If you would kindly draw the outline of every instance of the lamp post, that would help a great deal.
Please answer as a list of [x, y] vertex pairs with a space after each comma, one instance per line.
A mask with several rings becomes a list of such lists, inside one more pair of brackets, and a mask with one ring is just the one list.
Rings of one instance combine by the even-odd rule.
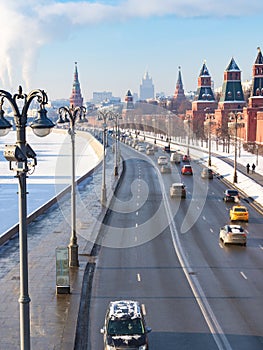
[[119, 113], [115, 113], [111, 111], [111, 113], [109, 116], [109, 120], [113, 120], [115, 124], [115, 131], [116, 129], [115, 138], [115, 161], [114, 172], [114, 176], [118, 176], [118, 157], [119, 149], [118, 145], [119, 139], [119, 119], [122, 119], [121, 115]]
[[100, 110], [98, 114], [98, 120], [103, 121], [103, 125], [102, 123], [103, 129], [103, 168], [102, 179], [101, 198], [101, 205], [105, 207], [107, 202], [107, 198], [106, 181], [105, 176], [106, 178], [106, 141], [107, 123], [107, 119], [111, 118], [110, 117], [110, 113], [112, 113], [108, 110]]
[[77, 236], [76, 231], [76, 194], [75, 171], [75, 125], [77, 121], [84, 122], [86, 121], [85, 116], [86, 112], [86, 108], [84, 106], [78, 107], [80, 106], [74, 107], [73, 105], [70, 107], [60, 107], [58, 110], [59, 115], [59, 119], [57, 123], [63, 124], [64, 123], [69, 123], [69, 127], [68, 132], [71, 138], [72, 151], [72, 155], [71, 159], [72, 163], [71, 169], [72, 173], [71, 178], [71, 235], [70, 242], [68, 246], [69, 250], [69, 267], [79, 267], [78, 252]]
[[168, 147], [170, 147], [171, 136], [170, 129], [170, 117], [171, 117], [169, 113], [168, 115], [166, 115], [167, 132], [167, 137]]
[[[208, 112], [208, 113], [205, 114], [206, 119], [204, 123], [206, 125], [208, 125], [208, 165], [210, 168], [211, 164], [211, 131], [212, 119], [214, 119], [214, 115], [213, 114]], [[205, 109], [208, 110], [210, 109]]]
[[190, 115], [186, 115], [185, 118], [184, 123], [187, 124], [187, 155], [189, 158], [190, 154], [190, 131], [191, 117]]
[[[26, 200], [27, 188], [26, 181], [28, 171], [36, 166], [36, 154], [26, 141], [26, 129], [28, 118], [27, 114], [32, 101], [36, 98], [40, 106], [38, 113], [38, 117], [30, 125], [36, 135], [42, 137], [48, 135], [54, 126], [53, 122], [46, 116], [47, 112], [44, 106], [48, 103], [48, 98], [46, 94], [43, 90], [33, 90], [28, 95], [22, 92], [22, 86], [19, 86], [18, 93], [13, 95], [4, 90], [0, 90], [0, 136], [5, 136], [12, 126], [4, 117], [4, 112], [2, 108], [5, 100], [7, 100], [11, 106], [14, 114], [14, 121], [16, 129], [17, 140], [15, 145], [9, 145], [5, 146], [4, 155], [6, 159], [10, 162], [10, 169], [16, 171], [16, 177], [18, 178], [19, 196], [19, 238], [20, 260], [20, 295], [19, 299], [20, 307], [20, 348], [26, 350], [30, 350], [30, 312], [29, 307], [30, 299], [28, 291], [28, 255], [27, 232], [27, 198]], [[23, 100], [24, 104], [21, 112], [17, 103], [18, 100]], [[33, 161], [29, 160], [30, 157]]]
[[235, 131], [235, 135], [234, 152], [234, 168], [233, 183], [237, 183], [238, 182], [237, 179], [237, 130], [239, 125], [242, 126], [243, 124], [237, 121], [244, 119], [242, 117], [242, 116], [241, 112], [233, 112], [229, 113], [229, 120], [228, 127], [234, 127]]

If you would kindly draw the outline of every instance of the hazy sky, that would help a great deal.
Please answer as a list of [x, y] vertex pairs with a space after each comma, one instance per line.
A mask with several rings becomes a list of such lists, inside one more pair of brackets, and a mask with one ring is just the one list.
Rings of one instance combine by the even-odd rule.
[[216, 87], [222, 86], [223, 72], [233, 56], [242, 72], [242, 80], [251, 80], [252, 66], [257, 55], [257, 46], [263, 46], [262, 24], [263, 20], [263, 0], [102, 0], [71, 1], [63, 0], [0, 0], [0, 21], [2, 30], [0, 32], [0, 88], [16, 94], [18, 85], [22, 85], [25, 93], [37, 88], [43, 89], [48, 93], [49, 99], [68, 98], [71, 94], [75, 61], [78, 62], [79, 77], [84, 101], [91, 99], [93, 91], [112, 91], [114, 96], [119, 96], [123, 99], [128, 89], [138, 93], [142, 77], [147, 69], [153, 80], [156, 92], [164, 91], [168, 96], [173, 94], [178, 75], [178, 66], [181, 66], [183, 82], [185, 91], [196, 90], [198, 76], [204, 59]]

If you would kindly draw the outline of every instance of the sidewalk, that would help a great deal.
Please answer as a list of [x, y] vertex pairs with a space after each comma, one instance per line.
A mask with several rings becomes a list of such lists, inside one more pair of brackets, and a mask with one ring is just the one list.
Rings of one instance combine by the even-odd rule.
[[[70, 268], [70, 294], [62, 294], [56, 295], [56, 272], [55, 251], [56, 247], [65, 247], [69, 244], [70, 234], [70, 225], [67, 221], [70, 216], [71, 205], [70, 200], [70, 194], [66, 195], [59, 203], [53, 206], [45, 213], [33, 221], [28, 227], [28, 258], [30, 307], [31, 327], [31, 349], [44, 350], [73, 350], [81, 293], [83, 276], [93, 244], [88, 238], [95, 238], [106, 210], [101, 208], [100, 199], [100, 193], [98, 189], [101, 185], [101, 167], [94, 176], [88, 178], [78, 186], [77, 201], [77, 234], [79, 249], [79, 268]], [[18, 300], [20, 292], [18, 236], [0, 248], [0, 349], [13, 350], [20, 349], [19, 305]], [[108, 198], [109, 202], [118, 180], [113, 176], [113, 156], [108, 148], [108, 158], [106, 170], [108, 174], [106, 180]], [[84, 205], [87, 210], [82, 210]]]

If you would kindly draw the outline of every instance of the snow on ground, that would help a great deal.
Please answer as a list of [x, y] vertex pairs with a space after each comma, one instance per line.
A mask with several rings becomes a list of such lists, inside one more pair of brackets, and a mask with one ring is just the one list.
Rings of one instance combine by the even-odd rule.
[[[211, 156], [211, 168], [222, 176], [231, 183], [233, 183], [233, 177], [234, 171], [232, 166], [226, 163], [221, 159], [224, 157], [234, 160], [235, 152], [234, 145], [230, 145], [229, 153], [223, 151], [223, 145], [216, 146], [216, 141], [211, 141], [211, 152], [218, 154], [221, 158]], [[250, 178], [238, 171], [237, 172], [238, 183], [234, 185], [248, 195], [246, 196], [253, 198], [258, 203], [263, 206], [263, 191], [262, 186], [256, 183]], [[256, 173], [263, 175], [263, 157], [248, 152], [242, 149], [238, 145], [237, 150], [237, 163], [246, 166], [249, 162], [251, 171], [251, 167], [253, 163], [256, 165]], [[203, 164], [207, 166], [208, 158], [208, 149], [205, 143], [203, 143], [203, 147], [195, 142], [190, 142], [190, 157], [195, 158], [202, 159]], [[172, 138], [171, 147], [172, 152], [180, 150], [180, 153], [187, 154], [187, 146]], [[154, 142], [152, 133], [146, 134], [146, 141]], [[157, 145], [163, 146], [168, 144], [166, 141], [162, 141], [157, 138]], [[144, 139], [141, 135], [139, 139]], [[149, 140], [147, 137], [148, 134]]]
[[[27, 197], [27, 211], [29, 215], [59, 193], [62, 190], [71, 184], [71, 137], [66, 133], [58, 133], [55, 130], [46, 137], [40, 138], [34, 135], [29, 127], [27, 133], [27, 140], [30, 145], [37, 155], [37, 164], [33, 173], [28, 176], [27, 183], [28, 196]], [[18, 221], [18, 198], [17, 194], [18, 188], [18, 180], [14, 177], [16, 173], [9, 169], [9, 164], [5, 159], [3, 155], [3, 151], [5, 144], [15, 144], [16, 140], [15, 131], [11, 131], [7, 136], [0, 138], [0, 215], [1, 219], [0, 230], [0, 235], [16, 224]], [[76, 178], [81, 177], [97, 165], [99, 161], [98, 157], [85, 137], [77, 135], [75, 139], [76, 143], [75, 161], [76, 167]]]

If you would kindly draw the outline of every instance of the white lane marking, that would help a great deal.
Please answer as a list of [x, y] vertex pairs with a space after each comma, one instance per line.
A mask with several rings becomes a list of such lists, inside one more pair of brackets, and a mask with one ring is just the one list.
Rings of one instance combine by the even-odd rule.
[[136, 213], [137, 217], [138, 215], [138, 210]]
[[135, 237], [135, 241], [136, 243], [138, 239], [136, 235]]
[[199, 208], [201, 207], [197, 206], [197, 210], [201, 209]]
[[137, 206], [139, 206], [139, 203], [137, 203]]
[[241, 274], [243, 278], [247, 280], [247, 276], [243, 273], [245, 272], [240, 271], [240, 275]]
[[138, 223], [137, 224], [136, 222], [135, 227], [138, 227]]
[[201, 217], [203, 218], [201, 219], [206, 220], [206, 217], [204, 216]]
[[140, 282], [141, 282], [141, 277], [139, 273], [137, 273], [137, 281]]
[[214, 232], [212, 228], [210, 228], [210, 232], [213, 233]]
[[140, 197], [140, 195], [137, 195], [138, 200]]
[[195, 275], [190, 275], [188, 266], [190, 266], [189, 262], [183, 250], [179, 237], [179, 235], [174, 222], [173, 217], [169, 203], [162, 178], [159, 178], [162, 190], [166, 212], [169, 223], [173, 245], [181, 266], [188, 282], [207, 324], [219, 350], [233, 350], [219, 323], [211, 307], [199, 282]]
[[262, 249], [263, 251], [263, 246], [261, 245], [259, 245], [260, 249]]
[[146, 309], [145, 304], [141, 304], [142, 312], [145, 317], [146, 315]]

